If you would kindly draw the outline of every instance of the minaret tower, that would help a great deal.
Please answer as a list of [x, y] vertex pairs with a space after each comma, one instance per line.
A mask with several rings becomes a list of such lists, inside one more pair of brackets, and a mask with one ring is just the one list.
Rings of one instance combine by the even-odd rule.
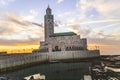
[[49, 36], [53, 34], [54, 34], [54, 15], [53, 17], [52, 12], [50, 8], [49, 9], [49, 4], [48, 7], [46, 10], [46, 15], [44, 17], [44, 24], [45, 28], [44, 26], [45, 34], [45, 42], [48, 42]]

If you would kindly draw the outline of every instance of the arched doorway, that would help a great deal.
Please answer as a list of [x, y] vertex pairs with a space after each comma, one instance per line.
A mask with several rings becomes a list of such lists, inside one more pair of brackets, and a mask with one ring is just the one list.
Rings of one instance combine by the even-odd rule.
[[58, 46], [55, 46], [55, 51], [59, 51], [59, 50]]

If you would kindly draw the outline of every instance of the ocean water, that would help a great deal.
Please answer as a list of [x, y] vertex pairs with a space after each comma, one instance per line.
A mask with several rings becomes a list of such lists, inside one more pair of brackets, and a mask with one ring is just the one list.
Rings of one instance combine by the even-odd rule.
[[13, 71], [15, 72], [10, 72], [2, 74], [0, 74], [1, 76], [16, 77], [18, 78], [19, 76], [19, 78], [29, 76], [34, 74], [38, 74], [38, 73], [46, 76], [46, 80], [83, 80], [83, 75], [88, 74], [89, 74], [89, 66], [92, 64], [88, 62], [79, 62], [77, 63], [54, 63], [50, 64], [52, 63], [46, 64], [42, 64], [35, 66], [27, 68], [21, 70]]

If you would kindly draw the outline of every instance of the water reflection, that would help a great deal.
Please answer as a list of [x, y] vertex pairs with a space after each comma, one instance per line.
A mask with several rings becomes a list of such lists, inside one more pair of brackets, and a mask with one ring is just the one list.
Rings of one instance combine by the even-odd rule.
[[91, 64], [92, 63], [85, 62], [81, 62], [79, 63], [63, 63], [47, 64], [42, 64], [41, 66], [41, 64], [37, 66], [32, 67], [20, 70], [14, 72], [4, 73], [6, 74], [1, 74], [2, 76], [17, 77], [23, 77], [39, 73], [42, 74], [44, 74], [46, 76], [46, 80], [83, 80], [83, 75], [85, 74], [89, 74], [89, 67]]

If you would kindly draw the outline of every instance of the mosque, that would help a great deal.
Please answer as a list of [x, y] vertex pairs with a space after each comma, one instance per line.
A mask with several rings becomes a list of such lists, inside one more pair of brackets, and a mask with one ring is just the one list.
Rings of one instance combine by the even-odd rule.
[[98, 50], [88, 50], [87, 47], [87, 39], [85, 38], [80, 38], [80, 35], [75, 34], [77, 33], [71, 32], [55, 33], [54, 32], [54, 16], [52, 15], [52, 11], [48, 5], [48, 8], [46, 9], [46, 13], [44, 17], [44, 36], [45, 34], [44, 40], [46, 41], [40, 41], [40, 45], [39, 49], [35, 50], [32, 51], [33, 54], [40, 55], [43, 57], [47, 56], [46, 59], [53, 60], [71, 59], [75, 59], [88, 58], [99, 57], [100, 55], [100, 51]]
[[77, 33], [72, 32], [56, 33], [54, 33], [54, 15], [52, 15], [52, 11], [48, 5], [48, 8], [46, 9], [46, 13], [44, 17], [44, 24], [45, 28], [44, 26], [45, 34], [44, 32], [45, 36], [45, 40], [44, 42], [40, 42], [40, 51], [46, 51], [51, 52], [60, 51], [75, 50], [87, 50], [87, 39], [83, 38], [85, 39], [80, 38], [80, 35], [75, 34]]

